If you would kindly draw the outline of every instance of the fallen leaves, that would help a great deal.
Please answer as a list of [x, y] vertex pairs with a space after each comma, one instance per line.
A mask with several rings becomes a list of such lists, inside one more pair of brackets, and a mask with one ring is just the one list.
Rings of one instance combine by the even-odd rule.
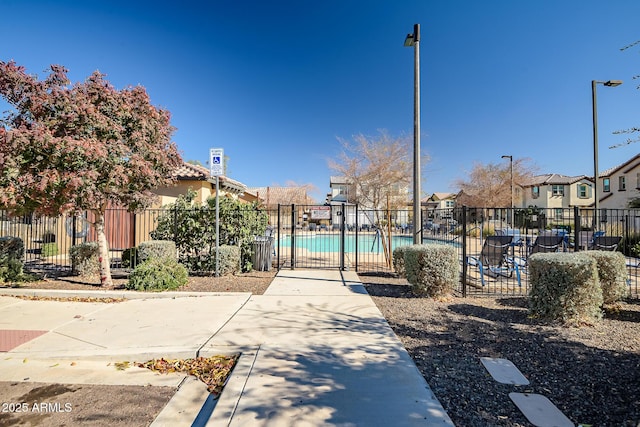
[[127, 300], [125, 298], [99, 297], [80, 297], [76, 296], [72, 297], [50, 297], [46, 296], [26, 295], [13, 295], [1, 294], [0, 296], [5, 296], [12, 297], [24, 300], [39, 301], [47, 301], [70, 302], [78, 302], [101, 303], [117, 303], [122, 302]]
[[185, 373], [194, 376], [207, 385], [208, 391], [217, 397], [221, 393], [224, 386], [240, 355], [232, 355], [230, 356], [223, 356], [201, 357], [186, 359], [153, 359], [143, 363], [136, 362], [135, 366], [149, 369], [155, 372], [166, 374], [175, 372], [178, 373]]

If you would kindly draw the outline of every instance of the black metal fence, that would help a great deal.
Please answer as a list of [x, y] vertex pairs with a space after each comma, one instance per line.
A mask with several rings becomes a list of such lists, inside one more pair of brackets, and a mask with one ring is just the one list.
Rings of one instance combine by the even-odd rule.
[[[559, 251], [595, 250], [594, 238], [601, 234], [618, 240], [615, 248], [626, 256], [630, 295], [639, 296], [640, 254], [634, 250], [640, 249], [640, 209], [616, 210], [602, 209], [594, 219], [593, 209], [548, 209], [464, 208], [422, 211], [422, 225], [414, 230], [423, 244], [444, 244], [453, 246], [459, 254], [461, 277], [457, 291], [463, 295], [490, 294], [525, 295], [528, 291], [529, 282], [526, 270], [526, 259], [539, 236], [547, 235], [560, 237]], [[409, 209], [366, 210], [354, 205], [326, 206], [281, 205], [276, 209], [268, 210], [270, 228], [273, 238], [272, 261], [276, 268], [331, 268], [364, 272], [393, 272], [392, 253], [396, 247], [413, 244], [414, 228]], [[25, 265], [28, 270], [70, 272], [69, 248], [74, 244], [96, 240], [90, 216], [48, 218], [31, 216], [12, 217], [0, 212], [0, 236], [18, 236], [26, 243]], [[134, 214], [121, 210], [108, 210], [106, 217], [107, 237], [111, 251], [112, 267], [120, 267], [122, 251], [150, 239], [160, 216], [168, 210], [156, 209]], [[513, 236], [510, 245], [498, 270], [482, 270], [478, 262], [487, 237], [502, 234]]]

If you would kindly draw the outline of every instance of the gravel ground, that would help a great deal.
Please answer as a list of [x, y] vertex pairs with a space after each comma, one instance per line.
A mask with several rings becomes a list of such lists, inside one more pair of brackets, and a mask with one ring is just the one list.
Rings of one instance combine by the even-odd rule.
[[[360, 278], [377, 305], [407, 349], [439, 400], [457, 426], [531, 426], [507, 396], [511, 391], [538, 393], [548, 397], [573, 423], [596, 426], [640, 426], [640, 301], [629, 301], [620, 305], [617, 310], [608, 312], [602, 322], [594, 327], [569, 328], [545, 325], [528, 317], [526, 298], [455, 297], [442, 301], [413, 296], [405, 280], [392, 277], [361, 274]], [[275, 275], [273, 271], [221, 277], [192, 277], [180, 291], [249, 292], [262, 295]], [[76, 416], [96, 420], [104, 411], [99, 408], [123, 407], [122, 397], [134, 391], [126, 387], [103, 389], [82, 386], [83, 392], [66, 393], [65, 402], [71, 402]], [[479, 361], [483, 356], [506, 358], [515, 364], [531, 383], [526, 387], [501, 384], [494, 381]], [[168, 397], [167, 391], [153, 386], [135, 389], [135, 393], [157, 404], [144, 409], [133, 402], [131, 409], [138, 407], [136, 415], [153, 419]], [[78, 289], [101, 289], [92, 282], [72, 277], [22, 285], [29, 288]], [[146, 425], [144, 418], [124, 418], [108, 419], [111, 426]], [[15, 384], [0, 384], [0, 394], [19, 385]], [[50, 425], [50, 419], [38, 419], [33, 425]], [[0, 425], [12, 425], [10, 421], [0, 415]], [[31, 383], [33, 389], [52, 385]], [[91, 402], [100, 395], [100, 407]], [[116, 278], [116, 288], [125, 281]], [[20, 394], [30, 392], [26, 387]]]
[[[531, 426], [507, 395], [511, 392], [526, 392], [542, 394], [549, 399], [575, 424], [598, 426], [640, 426], [640, 301], [627, 301], [612, 311], [607, 312], [603, 321], [595, 327], [570, 328], [546, 325], [528, 317], [527, 298], [455, 297], [440, 301], [413, 296], [404, 280], [387, 277], [361, 275], [361, 279], [375, 302], [412, 357], [433, 391], [457, 426]], [[531, 381], [529, 386], [516, 386], [496, 383], [480, 362], [480, 357], [496, 357], [509, 359]]]

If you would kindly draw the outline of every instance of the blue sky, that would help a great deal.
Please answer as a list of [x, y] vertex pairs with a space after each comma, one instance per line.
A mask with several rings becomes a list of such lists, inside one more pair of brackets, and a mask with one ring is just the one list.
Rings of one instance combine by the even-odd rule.
[[423, 166], [424, 193], [454, 191], [453, 180], [465, 177], [475, 162], [502, 162], [501, 155], [532, 158], [541, 173], [593, 174], [591, 80], [623, 79], [624, 85], [614, 88], [598, 86], [599, 159], [600, 171], [621, 163], [640, 152], [640, 142], [611, 150], [607, 148], [626, 139], [611, 132], [640, 125], [640, 81], [631, 78], [640, 73], [640, 45], [623, 52], [619, 49], [640, 39], [640, 2], [636, 0], [466, 0], [406, 0], [399, 2], [373, 0], [261, 1], [184, 1], [1, 0], [0, 60], [14, 60], [42, 78], [52, 62], [68, 67], [72, 81], [81, 81], [98, 69], [118, 88], [139, 84], [145, 86], [155, 105], [171, 110], [176, 140], [185, 160], [207, 161], [209, 148], [223, 148], [229, 158], [228, 175], [250, 186], [284, 185], [287, 181], [315, 184], [317, 200], [324, 200], [331, 174], [326, 159], [336, 157], [340, 149], [338, 138], [350, 138], [356, 134], [375, 135], [382, 128], [394, 136], [412, 136], [413, 127], [413, 49], [402, 47], [415, 22], [421, 24], [421, 147], [432, 159]]

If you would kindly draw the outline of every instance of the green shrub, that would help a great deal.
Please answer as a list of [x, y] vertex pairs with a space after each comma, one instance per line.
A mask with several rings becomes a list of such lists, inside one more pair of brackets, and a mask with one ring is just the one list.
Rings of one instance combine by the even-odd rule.
[[405, 264], [405, 252], [409, 246], [402, 246], [396, 247], [393, 251], [392, 257], [393, 265], [394, 269], [400, 277], [406, 277]]
[[123, 268], [135, 268], [138, 263], [138, 253], [136, 247], [126, 248], [128, 249], [123, 250], [121, 257], [121, 264]]
[[[204, 204], [199, 204], [194, 201], [196, 193], [192, 191], [185, 195], [180, 196], [174, 204], [168, 205], [158, 219], [158, 225], [155, 231], [150, 234], [152, 238], [158, 240], [171, 240], [175, 242], [178, 250], [179, 261], [191, 271], [198, 272], [212, 272], [215, 268], [215, 245], [216, 241], [215, 198], [210, 196]], [[220, 198], [219, 203], [219, 245], [240, 246], [241, 268], [245, 271], [249, 271], [252, 267], [253, 245], [254, 237], [264, 235], [268, 222], [268, 215], [255, 203], [248, 204], [229, 198]]]
[[41, 252], [42, 256], [47, 257], [54, 256], [58, 254], [58, 247], [56, 243], [51, 242], [49, 243], [43, 243], [42, 245]]
[[0, 237], [0, 266], [12, 259], [22, 260], [24, 255], [24, 244], [21, 238], [15, 237]]
[[626, 261], [624, 256], [621, 252], [603, 251], [588, 251], [583, 252], [596, 260], [600, 285], [602, 290], [603, 300], [603, 304], [611, 304], [622, 300], [628, 293], [627, 278]]
[[184, 285], [188, 282], [188, 274], [185, 267], [172, 258], [151, 258], [146, 261], [138, 264], [131, 274], [125, 287], [130, 290], [143, 291], [150, 291], [157, 292], [176, 289]]
[[175, 242], [168, 240], [154, 240], [140, 243], [137, 248], [138, 262], [142, 262], [156, 258], [168, 258], [177, 260], [177, 254]]
[[602, 290], [599, 283], [596, 260], [583, 252], [577, 253], [539, 253], [532, 255], [529, 259], [529, 277], [530, 281], [529, 304], [530, 313], [542, 320], [578, 326], [585, 324], [593, 324], [602, 318]]
[[451, 294], [459, 280], [459, 263], [457, 254], [454, 247], [447, 245], [431, 244], [433, 245], [414, 245], [408, 246], [404, 253], [405, 270], [407, 279], [412, 286], [412, 290], [415, 294], [433, 297], [443, 297]]
[[99, 274], [100, 270], [98, 245], [97, 242], [88, 242], [72, 246], [69, 251], [71, 260], [73, 273], [82, 276], [94, 276]]
[[9, 282], [14, 282], [24, 280], [23, 266], [24, 244], [21, 238], [15, 237], [2, 237], [0, 240], [0, 283]]
[[0, 283], [21, 281], [24, 277], [23, 268], [23, 264], [21, 260], [14, 259], [10, 259], [3, 263], [0, 267]]
[[[240, 271], [241, 257], [241, 251], [239, 247], [235, 246], [230, 246], [226, 245], [219, 247], [219, 273], [221, 276], [229, 274], [234, 274]], [[213, 271], [215, 271], [215, 259], [214, 262]]]

